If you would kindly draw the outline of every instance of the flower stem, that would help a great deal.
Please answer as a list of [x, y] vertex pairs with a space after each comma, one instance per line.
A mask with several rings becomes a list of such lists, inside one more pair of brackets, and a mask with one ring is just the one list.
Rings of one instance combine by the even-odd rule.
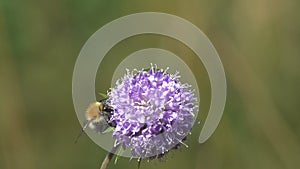
[[108, 152], [106, 156], [101, 165], [100, 169], [107, 169], [108, 166], [114, 155], [114, 154], [118, 148], [120, 146], [116, 145], [118, 146], [113, 146], [110, 152]]
[[106, 156], [102, 163], [101, 167], [99, 168], [102, 169], [107, 169], [107, 167], [109, 164], [109, 163], [113, 157], [114, 155], [114, 154], [109, 152]]

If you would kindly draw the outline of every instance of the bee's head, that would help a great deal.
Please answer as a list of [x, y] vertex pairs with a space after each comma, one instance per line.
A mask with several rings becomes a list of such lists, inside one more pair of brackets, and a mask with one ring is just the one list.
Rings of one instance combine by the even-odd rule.
[[103, 110], [103, 104], [100, 102], [96, 102], [91, 104], [90, 104], [88, 108], [87, 107], [86, 115], [86, 119], [89, 121], [96, 119], [99, 117], [99, 113]]

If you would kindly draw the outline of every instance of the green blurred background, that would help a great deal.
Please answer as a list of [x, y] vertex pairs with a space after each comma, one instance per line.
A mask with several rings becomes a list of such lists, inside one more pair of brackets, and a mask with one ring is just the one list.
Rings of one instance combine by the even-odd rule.
[[[164, 48], [181, 56], [196, 74], [201, 94], [200, 118], [201, 124], [194, 126], [193, 133], [187, 140], [188, 147], [171, 153], [163, 159], [141, 164], [142, 169], [159, 168], [229, 169], [251, 168], [293, 169], [300, 168], [300, 107], [299, 103], [300, 97], [300, 20], [300, 1], [294, 0], [241, 0], [217, 1], [205, 0], [200, 2], [196, 0], [182, 1], [177, 0], [153, 1], [125, 1], [93, 0], [89, 1], [69, 0], [36, 1], [0, 0], [0, 169], [24, 169], [83, 168], [94, 169], [98, 168], [106, 152], [94, 143], [85, 134], [76, 145], [74, 140], [80, 128], [72, 103], [72, 73], [76, 59], [82, 46], [93, 33], [106, 23], [125, 15], [138, 12], [152, 11], [170, 13], [186, 19], [200, 28], [210, 39], [217, 49], [225, 68], [228, 86], [227, 104], [220, 124], [213, 136], [205, 144], [199, 144], [197, 140], [208, 110], [210, 101], [210, 88], [206, 71], [190, 50], [178, 41], [165, 37], [150, 35], [137, 36], [125, 40], [115, 46], [109, 53], [115, 59], [106, 60], [99, 70], [96, 85], [97, 91], [108, 90], [113, 68], [127, 55], [137, 50], [150, 47]], [[136, 160], [121, 158], [116, 165], [112, 164], [108, 168], [137, 168]]]

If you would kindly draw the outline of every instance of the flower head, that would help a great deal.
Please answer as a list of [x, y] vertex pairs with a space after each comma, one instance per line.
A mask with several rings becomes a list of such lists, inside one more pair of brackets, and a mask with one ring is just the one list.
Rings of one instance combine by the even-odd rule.
[[166, 153], [173, 148], [177, 148], [179, 144], [185, 144], [182, 142], [191, 129], [195, 119], [196, 99], [193, 92], [189, 89], [191, 86], [187, 84], [183, 84], [179, 81], [179, 77], [178, 73], [172, 75], [163, 70], [157, 70], [152, 66], [148, 71], [142, 70], [141, 71], [135, 70], [131, 72], [127, 69], [127, 73], [123, 78], [117, 82], [115, 87], [108, 93], [109, 97], [109, 101], [114, 110], [110, 120], [116, 124], [116, 127], [113, 132], [113, 138], [116, 139], [116, 143], [127, 147], [131, 147], [131, 151], [132, 155], [141, 158], [148, 157], [152, 158], [159, 157]]

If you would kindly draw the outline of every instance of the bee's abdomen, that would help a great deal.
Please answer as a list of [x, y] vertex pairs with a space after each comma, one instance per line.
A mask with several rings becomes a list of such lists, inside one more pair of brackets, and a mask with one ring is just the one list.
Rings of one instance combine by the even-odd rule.
[[103, 133], [109, 126], [109, 125], [104, 118], [99, 119], [101, 120], [96, 121], [96, 120], [90, 123], [89, 127], [98, 133]]

